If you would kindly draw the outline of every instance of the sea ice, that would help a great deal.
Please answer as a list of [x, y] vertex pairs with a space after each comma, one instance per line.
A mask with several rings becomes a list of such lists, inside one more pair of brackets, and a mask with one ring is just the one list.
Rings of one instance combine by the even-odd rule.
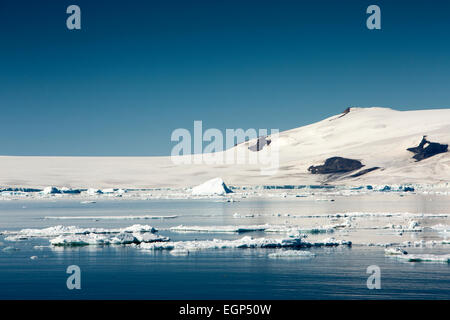
[[162, 242], [169, 241], [168, 237], [164, 237], [153, 234], [125, 233], [125, 232], [114, 235], [104, 234], [91, 234], [59, 236], [55, 238], [50, 240], [51, 245], [56, 246], [76, 246], [99, 245], [113, 245], [136, 244], [145, 243]]
[[399, 255], [395, 257], [411, 262], [433, 262], [446, 263], [450, 263], [450, 254], [439, 255], [429, 254], [408, 254], [404, 255]]
[[64, 220], [148, 220], [152, 219], [157, 220], [170, 219], [174, 219], [178, 217], [177, 215], [160, 216], [158, 215], [127, 215], [123, 216], [47, 216], [43, 218], [45, 219]]
[[389, 248], [385, 249], [385, 255], [406, 255], [407, 253], [406, 251], [398, 247], [396, 248]]

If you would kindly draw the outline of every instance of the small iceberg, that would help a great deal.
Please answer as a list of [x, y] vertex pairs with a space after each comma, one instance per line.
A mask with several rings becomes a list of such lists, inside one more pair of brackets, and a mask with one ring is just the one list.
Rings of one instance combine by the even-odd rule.
[[180, 225], [175, 227], [171, 227], [170, 230], [174, 232], [194, 232], [217, 233], [239, 233], [259, 231], [264, 231], [267, 227], [267, 225], [257, 226], [188, 226]]
[[226, 185], [222, 179], [223, 178], [216, 178], [209, 180], [193, 188], [192, 189], [192, 195], [203, 196], [220, 195], [224, 195], [232, 192]]
[[279, 238], [254, 238], [246, 236], [240, 239], [232, 240], [219, 240], [221, 239], [207, 240], [184, 241], [149, 243], [141, 243], [138, 247], [144, 250], [162, 250], [185, 249], [189, 251], [205, 250], [210, 249], [244, 249], [265, 248], [269, 249], [280, 248], [299, 248], [322, 247], [347, 246], [351, 246], [351, 241], [337, 240], [333, 238], [310, 242], [306, 241], [303, 235], [299, 235], [295, 237]]
[[385, 249], [385, 255], [396, 255], [394, 256], [403, 255], [407, 255], [408, 253], [404, 250], [398, 247], [396, 248], [389, 248]]
[[42, 192], [44, 194], [60, 194], [61, 192], [58, 188], [51, 186], [45, 188], [44, 189]]
[[51, 245], [56, 246], [77, 246], [100, 245], [124, 245], [145, 243], [162, 242], [166, 242], [170, 240], [169, 238], [153, 234], [127, 233], [123, 232], [116, 235], [104, 234], [94, 234], [72, 235], [64, 236], [62, 235], [50, 240]]

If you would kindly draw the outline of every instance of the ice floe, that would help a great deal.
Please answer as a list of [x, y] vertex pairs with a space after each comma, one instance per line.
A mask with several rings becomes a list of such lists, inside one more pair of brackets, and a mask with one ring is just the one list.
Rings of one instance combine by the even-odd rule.
[[172, 241], [161, 243], [142, 243], [137, 246], [141, 249], [148, 250], [164, 250], [183, 249], [191, 251], [210, 249], [226, 249], [249, 248], [299, 248], [318, 247], [341, 246], [351, 246], [351, 242], [344, 240], [337, 240], [333, 238], [325, 239], [321, 241], [306, 241], [304, 235], [300, 235], [296, 237], [278, 238], [279, 239], [270, 238], [255, 238], [247, 236], [236, 240], [223, 240], [219, 239], [207, 240], [183, 241]]
[[406, 251], [401, 248], [397, 247], [395, 248], [389, 248], [385, 249], [385, 255], [406, 255], [407, 253]]
[[432, 229], [438, 232], [443, 233], [450, 233], [450, 225], [439, 224], [429, 227]]
[[102, 190], [93, 188], [90, 188], [86, 191], [88, 195], [98, 195], [103, 194]]
[[189, 254], [189, 250], [182, 248], [176, 248], [171, 250], [168, 252], [172, 255], [177, 256], [185, 256]]
[[171, 227], [169, 231], [178, 232], [194, 232], [217, 233], [240, 233], [258, 231], [264, 231], [267, 227], [267, 225], [257, 226], [190, 226], [178, 225], [180, 226]]
[[59, 236], [50, 240], [50, 244], [54, 246], [76, 246], [99, 245], [113, 245], [136, 244], [144, 243], [163, 242], [169, 241], [169, 238], [153, 234], [127, 233], [120, 233], [115, 235], [101, 234], [69, 235], [67, 236]]
[[165, 216], [155, 215], [126, 215], [122, 216], [47, 216], [43, 219], [64, 220], [151, 220], [151, 219], [155, 220], [174, 219], [178, 217], [177, 215], [169, 215]]
[[444, 254], [440, 255], [432, 254], [400, 254], [396, 255], [393, 255], [393, 257], [410, 262], [425, 262], [450, 263], [450, 254]]

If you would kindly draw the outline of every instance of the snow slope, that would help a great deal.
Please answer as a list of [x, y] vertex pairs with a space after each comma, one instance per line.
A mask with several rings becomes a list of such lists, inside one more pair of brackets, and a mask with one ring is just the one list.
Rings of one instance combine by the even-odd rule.
[[[386, 108], [352, 108], [348, 114], [334, 116], [310, 125], [283, 132], [262, 150], [279, 150], [279, 168], [274, 175], [261, 175], [259, 164], [174, 164], [169, 157], [20, 157], [6, 156], [0, 157], [0, 186], [38, 187], [43, 188], [49, 186], [80, 188], [104, 188], [193, 187], [215, 177], [222, 177], [227, 184], [232, 186], [253, 185], [284, 185], [319, 184], [323, 183], [353, 185], [369, 184], [440, 183], [450, 181], [450, 152], [437, 155], [419, 162], [412, 159], [413, 154], [405, 149], [418, 145], [423, 135], [427, 135], [429, 141], [450, 144], [450, 109], [410, 111], [398, 111]], [[361, 160], [365, 168], [380, 167], [382, 168], [356, 178], [342, 176], [312, 175], [307, 170], [309, 166], [320, 164], [333, 155]], [[223, 155], [243, 151], [249, 154], [248, 147], [256, 143], [254, 139], [216, 155]]]

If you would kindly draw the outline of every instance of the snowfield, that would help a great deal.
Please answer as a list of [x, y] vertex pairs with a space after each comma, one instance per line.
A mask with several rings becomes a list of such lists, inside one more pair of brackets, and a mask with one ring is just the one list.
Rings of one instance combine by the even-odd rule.
[[[85, 188], [89, 194], [94, 196], [114, 188], [191, 188], [199, 185], [192, 193], [204, 194], [210, 192], [223, 194], [225, 189], [213, 182], [208, 191], [208, 185], [200, 185], [209, 180], [220, 176], [230, 186], [295, 185], [318, 185], [326, 183], [337, 185], [349, 185], [436, 184], [447, 183], [450, 179], [450, 153], [446, 152], [418, 162], [412, 158], [413, 154], [405, 149], [417, 146], [425, 134], [429, 141], [450, 145], [450, 109], [411, 111], [398, 111], [386, 108], [351, 108], [350, 113], [333, 116], [313, 124], [282, 132], [264, 150], [279, 149], [279, 168], [274, 175], [261, 175], [259, 164], [222, 164], [218, 165], [196, 164], [174, 164], [170, 157], [62, 157], [0, 156], [0, 185], [5, 187], [40, 188], [47, 194], [53, 194], [58, 191], [48, 186], [66, 187], [70, 193], [70, 188]], [[332, 175], [312, 174], [307, 170], [310, 166], [323, 164], [326, 159], [335, 156], [359, 160], [364, 166], [361, 170], [377, 167], [381, 168], [356, 177], [351, 174]], [[223, 155], [243, 151], [245, 157], [253, 151], [247, 149], [257, 141], [252, 140], [225, 151]]]

